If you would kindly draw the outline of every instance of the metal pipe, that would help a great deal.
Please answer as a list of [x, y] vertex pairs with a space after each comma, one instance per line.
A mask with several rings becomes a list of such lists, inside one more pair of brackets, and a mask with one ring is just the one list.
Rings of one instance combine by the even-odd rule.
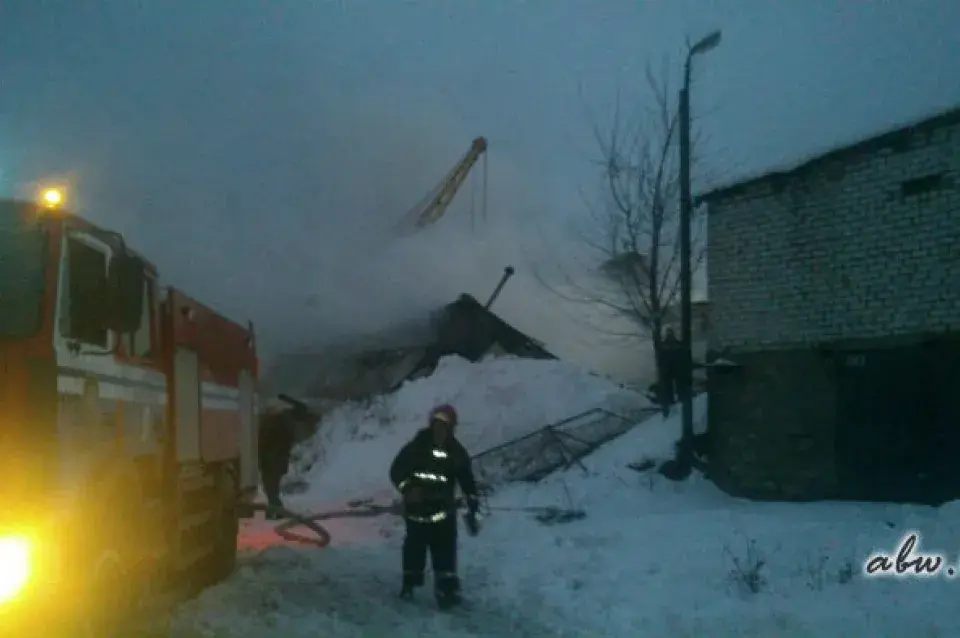
[[497, 286], [484, 306], [488, 311], [496, 299], [497, 299], [506, 283], [515, 273], [515, 269], [511, 266], [504, 267], [504, 273]]

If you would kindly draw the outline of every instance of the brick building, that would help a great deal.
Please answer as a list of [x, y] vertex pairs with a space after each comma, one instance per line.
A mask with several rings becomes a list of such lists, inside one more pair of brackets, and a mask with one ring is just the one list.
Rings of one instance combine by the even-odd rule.
[[750, 497], [798, 499], [843, 498], [933, 502], [960, 496], [960, 312], [960, 108], [813, 159], [801, 165], [707, 193], [700, 198], [708, 204], [708, 294], [711, 306], [710, 347], [738, 366], [710, 368], [709, 417], [713, 477], [726, 491]]

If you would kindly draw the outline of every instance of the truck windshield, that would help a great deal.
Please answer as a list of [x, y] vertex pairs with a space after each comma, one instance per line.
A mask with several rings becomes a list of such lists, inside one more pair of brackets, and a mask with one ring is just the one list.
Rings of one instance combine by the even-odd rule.
[[26, 337], [36, 333], [42, 322], [42, 305], [44, 289], [45, 260], [47, 245], [47, 234], [45, 228], [31, 219], [32, 212], [26, 207], [0, 203], [0, 338]]

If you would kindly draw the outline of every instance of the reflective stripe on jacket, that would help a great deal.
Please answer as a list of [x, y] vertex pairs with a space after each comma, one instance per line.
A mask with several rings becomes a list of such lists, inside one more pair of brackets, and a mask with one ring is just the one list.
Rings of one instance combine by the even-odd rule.
[[393, 484], [403, 493], [414, 487], [420, 488], [422, 499], [406, 506], [406, 518], [420, 522], [436, 522], [445, 519], [456, 507], [456, 489], [458, 485], [466, 497], [471, 508], [475, 508], [476, 498], [476, 485], [469, 456], [461, 444], [452, 435], [443, 447], [435, 446], [430, 429], [423, 429], [399, 451], [390, 468], [390, 477]]

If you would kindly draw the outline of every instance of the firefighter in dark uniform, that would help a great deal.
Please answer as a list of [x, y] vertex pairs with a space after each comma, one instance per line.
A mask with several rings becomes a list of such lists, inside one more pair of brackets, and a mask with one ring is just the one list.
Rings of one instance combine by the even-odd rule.
[[406, 528], [402, 558], [403, 578], [401, 598], [410, 598], [415, 588], [423, 585], [428, 550], [435, 579], [435, 594], [439, 607], [446, 608], [461, 603], [460, 583], [457, 571], [457, 504], [455, 489], [458, 484], [464, 495], [468, 510], [465, 519], [470, 535], [478, 532], [478, 495], [469, 455], [454, 435], [458, 415], [452, 406], [443, 405], [431, 410], [428, 427], [419, 431], [413, 439], [401, 449], [390, 467], [390, 479], [403, 496]]
[[271, 410], [260, 416], [258, 444], [259, 467], [263, 486], [268, 502], [267, 519], [283, 518], [279, 510], [284, 507], [280, 494], [281, 480], [288, 471], [291, 454], [294, 443], [294, 429], [298, 415], [293, 414], [288, 410]]

